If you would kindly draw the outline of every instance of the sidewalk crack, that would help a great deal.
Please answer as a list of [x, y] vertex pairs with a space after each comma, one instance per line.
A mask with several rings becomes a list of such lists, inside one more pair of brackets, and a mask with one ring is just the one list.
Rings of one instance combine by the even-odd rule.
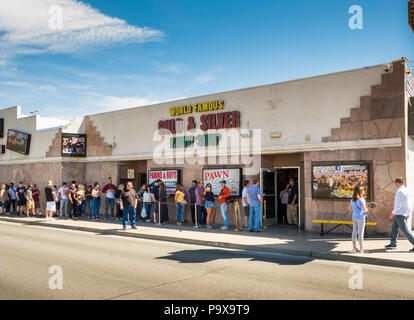
[[220, 268], [205, 272], [200, 276], [194, 276], [165, 282], [149, 287], [139, 289], [128, 292], [112, 297], [104, 299], [105, 300], [112, 300], [127, 296], [143, 291], [152, 289], [156, 289], [169, 285], [194, 279], [199, 279], [204, 277], [210, 274], [227, 269], [229, 267], [224, 267]]

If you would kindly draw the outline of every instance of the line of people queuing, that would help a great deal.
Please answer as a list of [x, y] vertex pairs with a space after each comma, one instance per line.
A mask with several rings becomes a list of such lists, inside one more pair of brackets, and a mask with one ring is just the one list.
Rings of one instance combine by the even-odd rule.
[[[177, 211], [177, 224], [181, 226], [185, 222], [185, 206], [190, 205], [192, 223], [197, 228], [205, 228], [212, 229], [216, 227], [216, 200], [218, 200], [224, 223], [221, 230], [229, 230], [228, 206], [231, 201], [231, 193], [225, 180], [220, 181], [221, 189], [219, 196], [214, 194], [210, 182], [204, 188], [204, 182], [192, 181], [192, 186], [186, 191], [182, 184], [177, 184], [174, 195], [169, 194], [165, 185], [161, 180], [157, 180], [151, 185], [143, 184], [137, 192], [133, 189], [133, 184], [115, 186], [110, 176], [102, 189], [98, 182], [92, 185], [77, 184], [75, 180], [69, 184], [64, 181], [60, 187], [49, 185], [45, 188], [46, 208], [48, 221], [52, 221], [54, 216], [78, 220], [85, 214], [92, 220], [100, 219], [101, 198], [104, 198], [104, 220], [111, 218], [118, 220], [123, 220], [125, 228], [125, 215], [131, 222], [131, 226], [136, 227], [137, 211], [139, 219], [144, 222], [150, 222], [166, 224], [169, 218], [167, 199], [173, 196]], [[16, 188], [12, 182], [8, 185], [3, 184], [0, 191], [0, 214], [11, 214], [42, 217], [40, 198], [41, 192], [34, 183], [25, 185], [21, 181]], [[254, 181], [251, 186], [249, 181], [245, 181], [242, 200], [245, 214], [245, 229], [251, 231], [260, 231], [261, 207], [262, 200], [258, 181]], [[132, 213], [124, 208], [135, 207]], [[137, 200], [135, 204], [132, 196]], [[124, 214], [125, 209], [128, 213]]]
[[2, 184], [0, 191], [0, 214], [3, 215], [9, 214], [20, 215], [27, 215], [31, 214], [35, 216], [42, 216], [40, 201], [40, 190], [38, 189], [36, 184], [31, 185], [31, 184], [24, 185], [23, 182], [19, 182], [16, 188], [15, 183], [6, 184]]
[[[232, 202], [230, 189], [227, 186], [226, 180], [220, 181], [221, 189], [218, 195], [214, 194], [210, 182], [204, 187], [204, 181], [198, 182], [194, 180], [191, 187], [188, 191], [188, 200], [191, 210], [191, 216], [195, 227], [213, 229], [216, 227], [216, 211], [217, 209], [216, 200], [219, 200], [220, 210], [224, 224], [219, 228], [222, 230], [229, 230], [229, 217], [228, 213], [229, 203]], [[242, 193], [242, 203], [244, 210], [244, 224], [245, 230], [261, 232], [261, 208], [263, 199], [260, 189], [258, 180], [254, 180], [252, 184], [246, 179]], [[181, 186], [176, 190], [175, 200], [177, 204], [177, 223], [180, 224], [180, 219], [182, 200], [182, 191]]]
[[[105, 198], [104, 220], [109, 218], [109, 208], [113, 219], [116, 205], [117, 209], [116, 220], [123, 220], [123, 229], [125, 230], [129, 221], [132, 228], [136, 228], [137, 211], [142, 221], [166, 224], [169, 219], [167, 200], [169, 196], [166, 186], [161, 180], [157, 180], [153, 185], [142, 185], [138, 192], [134, 190], [132, 182], [128, 182], [126, 186], [122, 184], [117, 187], [112, 183], [112, 179], [108, 178], [107, 184], [101, 189], [99, 183], [87, 186], [72, 181], [69, 187], [65, 181], [59, 189], [50, 179], [45, 188], [46, 210], [45, 215], [47, 221], [54, 221], [53, 215], [78, 220], [88, 211], [89, 218], [93, 220], [99, 219], [101, 197]], [[216, 199], [220, 204], [220, 209], [224, 222], [221, 230], [228, 230], [229, 226], [228, 211], [228, 205], [231, 200], [231, 194], [225, 180], [220, 181], [221, 190], [218, 196], [214, 194], [210, 182], [204, 187], [203, 181], [198, 182], [194, 180], [190, 189], [186, 192], [181, 184], [177, 184], [174, 196], [177, 212], [177, 224], [181, 225], [184, 221], [184, 211], [187, 204], [191, 207], [191, 217], [195, 227], [212, 229], [216, 227]], [[1, 185], [0, 194], [0, 215], [11, 214], [42, 217], [40, 198], [41, 191], [35, 185], [19, 183], [17, 187], [12, 183]], [[413, 210], [412, 203], [409, 199], [408, 191], [404, 184], [404, 179], [400, 177], [394, 181], [397, 188], [394, 203], [394, 208], [389, 217], [393, 221], [390, 244], [386, 245], [387, 250], [396, 250], [399, 229], [405, 234], [410, 243], [414, 245], [414, 237], [408, 227], [407, 222]], [[242, 193], [242, 203], [244, 210], [244, 226], [247, 231], [261, 232], [261, 209], [263, 200], [258, 180], [254, 180], [252, 184], [246, 179]], [[356, 186], [348, 208], [352, 212], [353, 224], [352, 242], [354, 252], [364, 252], [364, 232], [369, 210], [365, 198], [365, 188]], [[360, 245], [357, 249], [357, 239]], [[410, 251], [414, 252], [414, 247]]]

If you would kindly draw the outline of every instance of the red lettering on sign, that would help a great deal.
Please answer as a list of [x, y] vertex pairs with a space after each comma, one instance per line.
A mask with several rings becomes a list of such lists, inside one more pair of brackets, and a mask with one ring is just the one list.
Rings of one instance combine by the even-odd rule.
[[188, 120], [187, 130], [190, 131], [196, 128], [196, 125], [194, 119], [195, 121], [194, 117], [189, 117]]
[[229, 112], [225, 112], [224, 115], [224, 122], [225, 128], [231, 128], [231, 119], [230, 117], [231, 113]]
[[209, 171], [204, 173], [204, 179], [205, 181], [218, 180], [229, 179], [230, 177], [230, 172], [227, 170], [219, 170], [215, 171]]
[[232, 127], [235, 128], [239, 128], [240, 126], [240, 112], [238, 111], [233, 111], [232, 114]]
[[203, 115], [200, 117], [200, 121], [201, 123], [200, 128], [202, 131], [206, 131], [208, 129], [207, 116], [208, 115]]
[[217, 127], [219, 129], [224, 128], [224, 115], [223, 113], [219, 113], [218, 115], [217, 113], [217, 124], [218, 122]]
[[183, 119], [179, 118], [180, 119], [176, 119], [176, 133], [182, 133], [184, 130], [184, 123]]

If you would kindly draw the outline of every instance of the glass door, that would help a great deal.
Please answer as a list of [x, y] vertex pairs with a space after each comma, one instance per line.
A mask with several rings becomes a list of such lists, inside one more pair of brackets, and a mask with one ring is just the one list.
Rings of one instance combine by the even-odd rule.
[[266, 205], [266, 219], [268, 224], [271, 225], [276, 223], [276, 215], [277, 217], [276, 210], [277, 210], [276, 203], [276, 184], [275, 186], [276, 176], [275, 171], [271, 169], [261, 169], [261, 177], [260, 181], [261, 185], [261, 189], [263, 194], [263, 200], [265, 201], [263, 207], [263, 215], [264, 213], [264, 208]]

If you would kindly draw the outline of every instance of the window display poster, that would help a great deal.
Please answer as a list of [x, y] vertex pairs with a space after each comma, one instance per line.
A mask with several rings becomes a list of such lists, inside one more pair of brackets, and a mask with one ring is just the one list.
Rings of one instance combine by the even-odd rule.
[[127, 175], [128, 179], [134, 179], [135, 177], [135, 169], [128, 169], [127, 171]]
[[314, 198], [335, 199], [352, 199], [354, 188], [358, 186], [364, 187], [366, 195], [369, 197], [369, 177], [370, 167], [368, 163], [363, 163], [359, 164], [343, 164], [321, 165], [314, 165], [312, 169], [312, 194]]
[[232, 196], [241, 196], [242, 174], [242, 168], [221, 168], [217, 169], [203, 169], [203, 176], [204, 186], [211, 182], [213, 192], [216, 196], [220, 194], [221, 188], [220, 181], [226, 180], [226, 184], [230, 191]]
[[165, 183], [168, 194], [175, 194], [176, 188], [176, 184], [180, 182], [180, 170], [176, 169], [171, 169], [169, 170], [149, 170], [148, 175], [148, 184], [152, 185], [155, 181], [159, 179]]
[[86, 135], [82, 134], [72, 134], [64, 133], [63, 135], [62, 133], [61, 152], [62, 156], [69, 157], [86, 157]]

